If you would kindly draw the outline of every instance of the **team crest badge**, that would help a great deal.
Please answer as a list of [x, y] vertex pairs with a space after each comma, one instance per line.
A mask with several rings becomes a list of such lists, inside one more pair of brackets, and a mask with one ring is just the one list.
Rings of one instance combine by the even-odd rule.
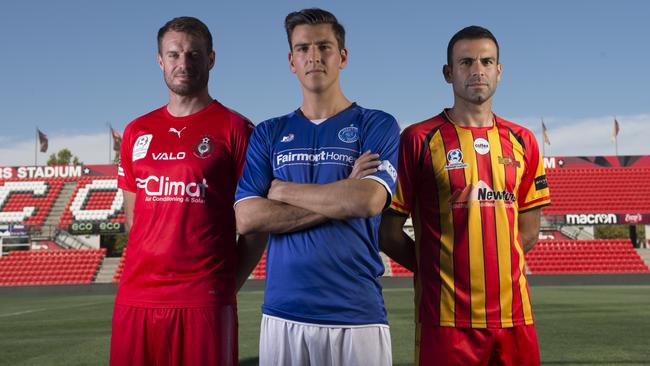
[[454, 149], [449, 151], [448, 151], [446, 156], [447, 160], [447, 165], [445, 168], [446, 170], [461, 169], [465, 169], [468, 165], [463, 162], [463, 155], [461, 149]]
[[338, 137], [342, 142], [349, 143], [353, 143], [357, 141], [358, 141], [359, 136], [358, 132], [358, 128], [353, 125], [348, 126], [350, 127], [346, 127], [342, 129], [338, 132]]
[[213, 154], [214, 150], [214, 145], [212, 141], [212, 136], [204, 136], [193, 146], [193, 154], [197, 157], [203, 159], [207, 158]]

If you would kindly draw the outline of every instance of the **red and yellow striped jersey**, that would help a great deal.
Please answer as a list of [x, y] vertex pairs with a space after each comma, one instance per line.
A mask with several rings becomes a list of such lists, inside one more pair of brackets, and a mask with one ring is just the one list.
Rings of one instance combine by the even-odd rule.
[[409, 127], [402, 132], [398, 168], [398, 186], [390, 208], [401, 214], [412, 216], [416, 239], [416, 322], [421, 324], [473, 328], [499, 328], [533, 324], [533, 317], [529, 289], [524, 273], [524, 256], [518, 229], [518, 213], [551, 203], [542, 160], [536, 140], [530, 131], [495, 115], [492, 127], [467, 128], [454, 125], [444, 110], [440, 115]]

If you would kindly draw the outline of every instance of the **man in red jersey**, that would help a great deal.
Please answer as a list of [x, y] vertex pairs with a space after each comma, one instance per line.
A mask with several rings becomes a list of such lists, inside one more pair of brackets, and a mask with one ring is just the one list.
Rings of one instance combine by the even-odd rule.
[[[492, 111], [492, 98], [502, 74], [497, 41], [490, 30], [472, 25], [454, 34], [448, 45], [448, 63], [443, 69], [445, 80], [453, 87], [454, 105], [433, 118], [410, 126], [402, 132], [398, 170], [398, 185], [389, 213], [385, 213], [380, 230], [380, 247], [392, 258], [415, 273], [416, 340], [415, 359], [417, 365], [539, 365], [540, 359], [528, 285], [524, 273], [524, 253], [536, 244], [539, 228], [541, 207], [550, 203], [549, 191], [537, 142], [529, 130], [495, 115]], [[401, 229], [410, 214], [413, 220], [416, 241], [411, 240]]]
[[264, 246], [256, 242], [266, 238], [243, 236], [236, 242], [235, 218], [233, 209], [235, 189], [245, 161], [245, 151], [253, 126], [247, 119], [217, 102], [208, 93], [208, 78], [215, 59], [210, 31], [200, 20], [190, 17], [179, 17], [168, 22], [158, 32], [158, 61], [169, 91], [169, 104], [134, 120], [125, 129], [117, 181], [124, 195], [126, 226], [129, 231], [129, 249], [115, 304], [111, 345], [111, 365], [237, 365], [237, 338], [236, 291], [244, 280], [244, 276], [255, 263], [237, 263], [240, 252]]

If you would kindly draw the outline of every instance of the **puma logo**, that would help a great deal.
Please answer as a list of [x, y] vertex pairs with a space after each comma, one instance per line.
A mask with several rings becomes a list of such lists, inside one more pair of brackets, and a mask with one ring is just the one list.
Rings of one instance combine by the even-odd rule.
[[183, 130], [187, 128], [188, 127], [183, 127], [180, 131], [172, 127], [173, 128], [170, 128], [168, 132], [172, 132], [177, 134], [179, 139], [181, 138], [181, 134]]

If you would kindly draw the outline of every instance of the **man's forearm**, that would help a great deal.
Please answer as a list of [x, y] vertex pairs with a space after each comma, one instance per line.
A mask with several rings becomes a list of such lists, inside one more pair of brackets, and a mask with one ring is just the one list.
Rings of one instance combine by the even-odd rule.
[[268, 238], [268, 234], [250, 234], [246, 235], [240, 235], [237, 244], [238, 261], [237, 274], [237, 291], [241, 288], [250, 274], [258, 263], [265, 249]]
[[237, 221], [237, 229], [240, 234], [259, 233], [273, 233], [275, 234], [293, 232], [305, 229], [327, 221], [327, 217], [302, 208], [296, 207], [280, 202], [263, 198], [256, 197], [239, 202], [236, 206], [235, 210]]
[[379, 231], [379, 242], [380, 250], [402, 266], [413, 272], [415, 268], [415, 243], [402, 229], [407, 218], [393, 214], [389, 211], [383, 215]]
[[385, 188], [379, 183], [370, 179], [346, 179], [327, 184], [303, 184], [287, 182], [274, 183], [269, 193], [269, 198], [276, 200], [320, 214], [333, 219], [344, 219], [375, 216], [381, 212], [386, 202], [387, 193]]

